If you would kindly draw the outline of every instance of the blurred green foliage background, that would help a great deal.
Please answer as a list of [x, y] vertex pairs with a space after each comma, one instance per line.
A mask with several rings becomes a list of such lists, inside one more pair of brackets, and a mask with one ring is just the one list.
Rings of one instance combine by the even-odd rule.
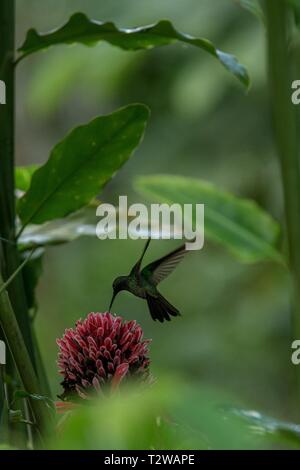
[[[178, 45], [142, 52], [125, 52], [104, 44], [89, 48], [78, 46], [54, 48], [30, 58], [19, 66], [17, 81], [17, 165], [23, 165], [45, 162], [52, 147], [73, 127], [99, 114], [104, 114], [131, 102], [143, 102], [151, 108], [152, 116], [144, 141], [134, 156], [105, 189], [101, 200], [117, 203], [119, 195], [128, 194], [131, 203], [142, 200], [133, 190], [132, 182], [137, 175], [161, 173], [181, 174], [209, 180], [237, 195], [254, 199], [280, 221], [282, 214], [282, 199], [278, 165], [272, 141], [266, 73], [264, 26], [233, 0], [109, 0], [42, 0], [17, 0], [17, 43], [21, 44], [28, 28], [34, 26], [40, 31], [47, 31], [65, 22], [74, 11], [83, 11], [94, 19], [115, 21], [120, 27], [132, 27], [151, 23], [163, 18], [170, 19], [179, 30], [210, 39], [221, 49], [234, 54], [247, 66], [252, 80], [252, 88], [248, 94], [214, 59], [194, 48]], [[169, 301], [179, 308], [183, 315], [169, 324], [156, 324], [151, 320], [144, 302], [126, 293], [120, 294], [114, 306], [114, 312], [128, 319], [138, 318], [147, 338], [153, 339], [151, 349], [152, 371], [158, 380], [166, 374], [177, 374], [188, 383], [197, 383], [199, 388], [210, 386], [237, 396], [240, 405], [293, 421], [299, 419], [296, 402], [295, 371], [290, 361], [291, 343], [288, 279], [282, 268], [269, 262], [252, 265], [242, 265], [221, 248], [211, 243], [206, 243], [204, 249], [189, 256], [169, 279], [162, 284], [161, 291]], [[54, 396], [61, 392], [56, 364], [57, 348], [55, 340], [80, 317], [84, 317], [91, 311], [104, 311], [108, 308], [113, 278], [127, 273], [143, 248], [144, 241], [100, 241], [95, 238], [81, 239], [70, 244], [47, 249], [43, 275], [38, 287], [39, 312], [36, 321], [37, 333], [49, 375]], [[154, 241], [147, 255], [147, 260], [155, 259], [176, 245], [170, 241]]]

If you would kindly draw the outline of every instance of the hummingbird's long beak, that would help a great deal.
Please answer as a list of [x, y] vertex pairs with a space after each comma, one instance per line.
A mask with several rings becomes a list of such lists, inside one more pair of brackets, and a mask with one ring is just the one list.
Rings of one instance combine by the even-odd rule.
[[109, 312], [111, 312], [111, 309], [115, 298], [117, 294], [118, 293], [114, 292], [113, 295], [109, 308]]

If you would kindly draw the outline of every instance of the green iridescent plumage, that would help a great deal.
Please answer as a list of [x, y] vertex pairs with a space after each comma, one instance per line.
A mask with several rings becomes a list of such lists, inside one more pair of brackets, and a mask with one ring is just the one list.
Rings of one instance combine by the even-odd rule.
[[185, 244], [181, 246], [167, 255], [151, 263], [141, 270], [141, 264], [150, 242], [150, 239], [148, 239], [142, 254], [140, 258], [133, 268], [128, 276], [121, 276], [116, 278], [113, 284], [113, 297], [109, 309], [110, 311], [115, 298], [118, 293], [123, 290], [129, 291], [135, 296], [146, 299], [150, 313], [153, 320], [158, 320], [162, 322], [166, 320], [170, 321], [170, 316], [177, 316], [181, 313], [165, 299], [159, 292], [157, 288], [158, 284], [169, 275], [188, 252], [185, 247]]

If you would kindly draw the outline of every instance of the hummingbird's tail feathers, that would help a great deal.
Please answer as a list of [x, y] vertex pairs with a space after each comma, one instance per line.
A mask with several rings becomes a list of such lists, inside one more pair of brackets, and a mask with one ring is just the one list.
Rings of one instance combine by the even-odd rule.
[[170, 316], [179, 316], [180, 312], [173, 306], [160, 294], [156, 297], [151, 296], [147, 294], [146, 297], [147, 302], [151, 316], [154, 321], [159, 320], [162, 324], [162, 322], [171, 320]]

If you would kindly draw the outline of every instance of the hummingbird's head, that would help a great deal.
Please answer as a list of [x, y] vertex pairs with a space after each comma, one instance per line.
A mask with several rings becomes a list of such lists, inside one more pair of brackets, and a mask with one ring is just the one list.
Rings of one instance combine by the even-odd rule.
[[113, 296], [110, 305], [109, 310], [110, 312], [115, 298], [120, 291], [128, 289], [127, 288], [127, 276], [120, 276], [115, 279], [113, 283]]

